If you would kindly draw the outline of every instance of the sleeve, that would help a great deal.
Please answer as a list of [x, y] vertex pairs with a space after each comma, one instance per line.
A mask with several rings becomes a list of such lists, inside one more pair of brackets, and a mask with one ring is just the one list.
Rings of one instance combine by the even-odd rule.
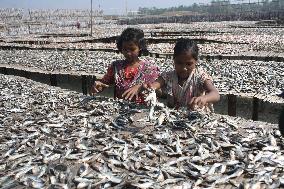
[[101, 82], [106, 84], [109, 85], [113, 84], [115, 83], [114, 72], [114, 68], [113, 63], [112, 65], [108, 67], [107, 72], [103, 77], [101, 80]]
[[157, 80], [160, 75], [160, 71], [158, 67], [157, 66], [153, 66], [150, 68], [151, 70], [150, 74], [149, 72], [149, 76], [148, 76], [150, 81], [148, 82], [153, 82]]
[[161, 76], [161, 78], [165, 81], [166, 85], [168, 83], [170, 78], [171, 72], [162, 72], [160, 76]]
[[196, 88], [197, 86], [197, 91], [199, 91], [199, 93], [203, 93], [201, 92], [205, 91], [204, 85], [205, 81], [209, 80], [213, 82], [213, 81], [212, 77], [208, 74], [207, 73], [206, 71], [202, 69], [198, 69], [197, 85]]
[[165, 86], [162, 88], [163, 92], [167, 93], [168, 95], [172, 95], [172, 88], [173, 76], [173, 72], [171, 71], [169, 72], [162, 72], [160, 76], [164, 81], [165, 82]]
[[143, 77], [142, 75], [142, 81], [147, 83], [151, 83], [153, 82], [159, 77], [160, 73], [159, 68], [155, 65], [151, 65], [153, 64], [149, 62], [145, 62], [144, 65], [144, 67], [141, 73], [142, 73]]
[[200, 71], [199, 75], [200, 73], [200, 78], [199, 76], [201, 84], [203, 85], [207, 79], [208, 80], [213, 81], [212, 77], [205, 71], [204, 70], [200, 70]]

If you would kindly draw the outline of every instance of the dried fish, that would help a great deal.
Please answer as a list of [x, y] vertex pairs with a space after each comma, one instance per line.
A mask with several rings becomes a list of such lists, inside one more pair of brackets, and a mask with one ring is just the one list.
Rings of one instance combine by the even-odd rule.
[[[1, 156], [0, 167], [0, 187], [6, 188], [19, 186], [33, 188], [109, 188], [113, 187], [168, 188], [193, 187], [208, 188], [221, 187], [232, 182], [235, 187], [242, 185], [253, 187], [260, 185], [278, 187], [283, 181], [283, 173], [284, 157], [282, 148], [283, 138], [277, 132], [277, 126], [272, 124], [257, 122], [215, 114], [207, 114], [203, 112], [189, 112], [182, 110], [172, 110], [151, 99], [152, 104], [156, 104], [153, 114], [153, 120], [147, 119], [151, 108], [134, 104], [121, 100], [96, 97], [86, 103], [82, 103], [82, 96], [77, 93], [52, 87], [18, 77], [0, 75], [0, 113], [5, 118], [0, 121], [0, 134], [1, 138], [0, 147]], [[7, 111], [18, 107], [22, 107], [26, 104], [24, 111], [15, 112]], [[119, 126], [119, 130], [115, 129], [114, 123]], [[143, 121], [136, 122], [137, 117]], [[132, 127], [138, 128], [134, 130], [128, 129]], [[164, 119], [159, 121], [161, 114]], [[16, 95], [22, 92], [26, 95]], [[128, 118], [133, 117], [133, 122]]]

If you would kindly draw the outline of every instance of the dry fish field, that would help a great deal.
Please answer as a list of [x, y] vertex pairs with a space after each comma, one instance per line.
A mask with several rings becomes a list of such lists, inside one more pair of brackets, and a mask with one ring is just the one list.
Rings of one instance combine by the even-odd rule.
[[284, 164], [283, 147], [283, 140], [275, 125], [261, 122], [255, 122], [215, 114], [210, 115], [194, 112], [178, 111], [165, 108], [155, 107], [154, 113], [150, 116], [148, 107], [142, 107], [123, 101], [117, 101], [103, 97], [90, 98], [76, 93], [52, 87], [18, 77], [0, 75], [1, 80], [0, 87], [0, 150], [1, 154], [0, 167], [0, 184], [1, 188], [102, 188], [237, 188], [274, 188], [282, 186], [284, 182], [283, 168]]
[[[4, 75], [1, 73], [10, 74], [7, 70], [23, 72], [28, 78], [33, 74], [40, 73], [49, 78], [51, 85], [57, 85], [57, 76], [68, 75], [80, 77], [83, 92], [87, 93], [87, 76], [101, 77], [111, 62], [124, 58], [121, 54], [115, 53], [116, 47], [114, 40], [128, 25], [119, 25], [113, 20], [102, 20], [96, 16], [93, 37], [89, 35], [89, 12], [76, 10], [31, 10], [27, 15], [23, 9], [0, 9], [1, 27], [0, 39], [0, 188], [6, 189], [15, 188], [46, 188], [50, 189], [89, 188], [170, 188], [180, 189], [191, 188], [242, 188], [246, 189], [273, 188], [284, 188], [284, 140], [275, 124], [216, 114], [210, 114], [199, 111], [189, 112], [183, 109], [178, 110], [170, 109], [162, 103], [158, 102], [154, 91], [148, 91], [146, 100], [149, 105], [138, 105], [122, 100], [117, 100], [103, 96], [86, 96], [76, 92], [47, 85], [21, 77]], [[188, 24], [146, 24], [134, 26], [144, 30], [151, 56], [141, 57], [158, 65], [161, 71], [173, 70], [172, 54], [175, 40], [184, 37], [199, 41], [200, 55], [204, 58], [198, 62], [198, 67], [204, 69], [213, 77], [214, 83], [221, 94], [253, 97], [253, 117], [258, 117], [259, 99], [273, 103], [284, 104], [284, 98], [279, 95], [284, 93], [284, 65], [282, 61], [284, 46], [284, 27], [256, 27], [255, 22], [199, 22]], [[228, 99], [228, 107], [237, 108], [233, 98]], [[245, 60], [232, 60], [245, 55]], [[76, 28], [77, 21], [81, 23], [81, 28]], [[95, 51], [94, 49], [104, 50], [109, 52]], [[220, 56], [217, 61], [214, 56]]]
[[[180, 37], [185, 37], [194, 39], [211, 40], [220, 42], [222, 43], [206, 43], [200, 45], [202, 53], [207, 54], [235, 54], [240, 52], [261, 51], [279, 53], [283, 53], [284, 47], [284, 28], [275, 28], [271, 27], [261, 28], [243, 28], [242, 25], [255, 25], [255, 22], [247, 22], [197, 22], [189, 24], [168, 23], [168, 24], [146, 24], [134, 26], [144, 30], [146, 38], [156, 39], [176, 39]], [[104, 48], [109, 48], [116, 47], [112, 44], [101, 44], [97, 45], [92, 43], [81, 43], [80, 41], [116, 36], [120, 34], [125, 28], [130, 26], [124, 25], [118, 25], [114, 23], [110, 24], [97, 25], [94, 29], [94, 37], [88, 36], [89, 32], [89, 28], [83, 28], [79, 30], [74, 30], [74, 26], [70, 27], [47, 26], [48, 31], [43, 29], [46, 27], [39, 24], [34, 26], [28, 30], [28, 25], [23, 22], [21, 27], [12, 27], [9, 22], [6, 22], [8, 30], [0, 33], [0, 45], [22, 46], [38, 48], [44, 47], [55, 48], [89, 48], [93, 48], [98, 46]], [[160, 53], [167, 53], [172, 52], [172, 48], [173, 44], [150, 44], [150, 49]], [[180, 31], [180, 35], [171, 35]], [[68, 37], [60, 36], [63, 34], [71, 36]], [[10, 22], [13, 23], [15, 22], [12, 17]], [[39, 30], [35, 29], [39, 26]], [[9, 31], [13, 33], [6, 33]]]
[[226, 94], [236, 94], [241, 96], [256, 97], [265, 101], [276, 103], [284, 103], [284, 99], [277, 96], [279, 94], [281, 94], [284, 89], [284, 66], [283, 62], [270, 62], [238, 60], [215, 60], [207, 62], [201, 62], [202, 67], [204, 67], [209, 73], [213, 77], [214, 83], [220, 92]]
[[[215, 40], [222, 43], [207, 43], [199, 44], [201, 56], [223, 56], [243, 59], [243, 56], [250, 60], [214, 60], [207, 64], [203, 64], [215, 80], [215, 84], [222, 93], [228, 94], [232, 93], [239, 96], [256, 97], [262, 100], [279, 103], [283, 103], [283, 100], [276, 95], [281, 93], [283, 89], [283, 62], [268, 61], [262, 56], [273, 57], [277, 57], [274, 59], [283, 59], [284, 41], [284, 28], [247, 28], [242, 26], [252, 26], [256, 23], [243, 21], [241, 22], [199, 22], [188, 24], [171, 23], [165, 24], [146, 24], [135, 26], [143, 29], [147, 38], [176, 39], [180, 37], [187, 37], [195, 39], [208, 40]], [[25, 23], [21, 28], [11, 27], [11, 30], [17, 30], [18, 34], [13, 35], [3, 32], [0, 41], [3, 46], [9, 45], [13, 47], [46, 48], [61, 48], [66, 49], [71, 48], [83, 50], [82, 51], [26, 50], [1, 50], [0, 63], [2, 67], [15, 68], [21, 70], [26, 69], [35, 72], [57, 74], [64, 73], [81, 74], [85, 75], [94, 74], [101, 75], [105, 73], [107, 67], [113, 60], [120, 59], [122, 56], [115, 53], [93, 52], [84, 51], [92, 48], [112, 49], [116, 48], [114, 43], [103, 43], [81, 42], [80, 41], [96, 39], [104, 37], [113, 37], [119, 35], [128, 25], [118, 25], [113, 23], [106, 25], [97, 25], [94, 29], [95, 36], [87, 36], [86, 27], [76, 31], [71, 27], [56, 27], [48, 31], [41, 28], [42, 30], [37, 31], [35, 25], [27, 35], [27, 29]], [[173, 49], [173, 44], [167, 43], [162, 43], [152, 44], [148, 44], [150, 52], [155, 53], [172, 53]], [[39, 15], [57, 14], [46, 19], [54, 19], [59, 22], [57, 18], [63, 15], [70, 15], [73, 11], [60, 11], [58, 12], [40, 11], [34, 13], [37, 19]], [[171, 67], [172, 61], [160, 58], [146, 57], [159, 65], [162, 70]], [[9, 11], [15, 15], [22, 14], [24, 10], [9, 10], [3, 9], [3, 15], [7, 21], [8, 25], [14, 21], [5, 16]], [[81, 14], [85, 15], [87, 12], [75, 12], [74, 15]], [[230, 72], [231, 69], [239, 72]], [[40, 16], [40, 21], [45, 18]], [[67, 16], [64, 19], [72, 18]], [[38, 32], [33, 33], [33, 29]], [[258, 56], [261, 57], [258, 61]]]
[[9, 65], [12, 67], [20, 67], [23, 69], [30, 69], [39, 70], [39, 72], [74, 72], [72, 73], [81, 72], [85, 72], [91, 74], [104, 74], [106, 71], [109, 64], [114, 61], [122, 58], [121, 54], [105, 52], [100, 52], [78, 51], [48, 51], [38, 50], [34, 51], [30, 50], [2, 50], [0, 57], [0, 64], [5, 65]]
[[[208, 61], [202, 60], [200, 62], [200, 66], [207, 71], [213, 78], [215, 85], [222, 94], [233, 94], [241, 96], [254, 97], [273, 103], [284, 103], [284, 99], [277, 96], [284, 88], [284, 64], [281, 62], [268, 62], [248, 60], [214, 60]], [[16, 68], [20, 70], [33, 70], [33, 72], [48, 73], [68, 73], [78, 75], [83, 72], [86, 75], [101, 75], [105, 73], [108, 65], [115, 60], [122, 59], [122, 55], [120, 54], [108, 52], [86, 51], [56, 51], [34, 50], [0, 50], [0, 66], [3, 67]], [[173, 61], [169, 59], [149, 57], [142, 57], [156, 64], [160, 67], [161, 71], [164, 71], [173, 69]]]

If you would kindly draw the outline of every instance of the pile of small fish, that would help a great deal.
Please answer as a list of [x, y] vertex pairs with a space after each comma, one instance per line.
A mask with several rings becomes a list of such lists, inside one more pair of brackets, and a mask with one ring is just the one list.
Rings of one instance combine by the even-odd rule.
[[[44, 40], [52, 43], [47, 44], [41, 43], [41, 40], [32, 40], [37, 44], [29, 44], [28, 42], [23, 44], [24, 43], [17, 43], [17, 41], [9, 42], [10, 43], [4, 42], [0, 42], [0, 46], [22, 47], [26, 47], [34, 49], [48, 48], [53, 49], [72, 49], [77, 50], [75, 49], [84, 50], [103, 49], [111, 49], [116, 50], [116, 44], [114, 43], [90, 43], [80, 42], [72, 43], [70, 38], [61, 38], [57, 39], [54, 39]], [[77, 37], [77, 39], [72, 39], [77, 41], [84, 40], [83, 36], [82, 38]], [[57, 42], [59, 41], [65, 41], [63, 42]]]
[[[233, 44], [227, 43], [229, 44], [210, 43], [206, 43], [204, 44], [198, 44], [199, 49], [199, 53], [202, 55], [216, 55], [214, 54], [223, 55], [228, 54], [232, 55], [233, 54], [237, 54], [243, 52], [247, 52], [251, 49], [250, 45], [246, 44], [238, 45], [240, 44]], [[174, 48], [174, 44], [166, 43], [161, 43], [159, 44], [149, 44], [148, 47], [150, 48], [148, 48], [150, 52], [163, 53], [173, 53]]]
[[[160, 32], [183, 32], [185, 33], [178, 36], [171, 36], [163, 33], [162, 38], [174, 38], [185, 37], [221, 41], [231, 43], [243, 43], [241, 44], [229, 44], [225, 45], [221, 44], [204, 44], [202, 48], [205, 54], [212, 54], [235, 53], [249, 50], [282, 53], [284, 49], [284, 29], [275, 27], [257, 28], [241, 27], [255, 25], [255, 22], [242, 21], [244, 22], [235, 21], [229, 22], [196, 22], [188, 24], [175, 23], [159, 24], [141, 24], [133, 27], [138, 27], [144, 30], [146, 38], [150, 37], [151, 33]], [[0, 18], [5, 21], [0, 36], [6, 37], [4, 39], [10, 38], [15, 39], [15, 34], [19, 40], [26, 39], [37, 41], [40, 36], [44, 34], [89, 34], [89, 10], [52, 10], [29, 10], [29, 11], [21, 9], [0, 9]], [[117, 36], [122, 32], [122, 30], [130, 26], [124, 25], [118, 25], [115, 20], [104, 20], [103, 17], [97, 17], [94, 20], [94, 33], [96, 38]], [[77, 21], [81, 24], [81, 28], [77, 30], [76, 25]], [[161, 47], [159, 51], [166, 52], [168, 48]], [[31, 21], [37, 24], [30, 24]], [[188, 34], [186, 32], [194, 32]], [[72, 44], [72, 46], [76, 46], [76, 44]], [[30, 46], [26, 44], [23, 46]]]
[[101, 74], [105, 73], [109, 64], [115, 60], [122, 59], [122, 55], [120, 54], [108, 52], [88, 51], [58, 51], [30, 50], [0, 50], [0, 64], [7, 65], [15, 67], [19, 67], [23, 69], [27, 69], [31, 68], [33, 69], [37, 69], [41, 71], [54, 72], [52, 71], [61, 72], [86, 72], [92, 74]]
[[[143, 27], [144, 31], [149, 32], [187, 32], [192, 31], [199, 32], [197, 31], [205, 32], [198, 35], [190, 35], [184, 34], [176, 38], [182, 37], [197, 38], [212, 40], [216, 40], [225, 42], [234, 43], [247, 43], [250, 49], [256, 51], [260, 51], [275, 52], [282, 53], [284, 49], [284, 31], [283, 27], [277, 28], [261, 28], [237, 27], [242, 25], [251, 26], [256, 22], [244, 21], [239, 22], [237, 21], [230, 21], [226, 22], [194, 22], [190, 24], [173, 23], [161, 24], [138, 25]], [[233, 45], [231, 46], [238, 49], [242, 49], [243, 44]], [[171, 36], [166, 36], [166, 35], [162, 38], [174, 38]], [[220, 49], [220, 52], [226, 51], [226, 49]]]
[[[18, 77], [0, 75], [0, 174], [0, 188], [26, 187], [31, 188], [212, 188], [228, 186], [243, 188], [258, 188], [262, 186], [269, 188], [275, 188], [284, 185], [284, 175], [283, 170], [284, 164], [283, 139], [275, 126], [267, 123], [247, 121], [240, 118], [232, 118], [225, 116], [180, 110], [164, 109], [161, 104], [155, 100], [155, 95], [152, 91], [147, 99], [153, 109], [149, 120], [149, 106], [139, 106], [129, 102], [101, 97], [81, 97], [78, 93], [62, 90]], [[166, 112], [164, 119], [159, 118]]]
[[238, 60], [213, 60], [208, 62], [204, 61], [200, 61], [200, 65], [208, 71], [209, 75], [213, 76], [214, 83], [218, 89], [222, 93], [239, 95], [244, 96], [257, 97], [266, 101], [278, 103], [284, 103], [284, 99], [277, 96], [277, 95], [281, 94], [284, 87], [284, 66], [282, 62], [270, 62]]
[[[52, 34], [81, 33], [90, 33], [90, 10], [73, 10], [65, 9], [47, 10], [7, 9], [0, 9], [0, 19], [3, 23], [4, 27], [2, 28], [0, 33], [0, 37], [20, 37], [33, 35]], [[96, 31], [96, 36], [100, 37], [108, 35], [109, 36], [114, 34], [114, 30], [100, 30], [103, 24], [105, 28], [109, 25], [116, 25], [116, 20], [104, 19], [99, 10], [94, 10], [93, 16], [97, 19], [93, 19], [93, 25], [97, 27], [94, 30], [94, 34]], [[77, 23], [81, 26], [78, 29]]]

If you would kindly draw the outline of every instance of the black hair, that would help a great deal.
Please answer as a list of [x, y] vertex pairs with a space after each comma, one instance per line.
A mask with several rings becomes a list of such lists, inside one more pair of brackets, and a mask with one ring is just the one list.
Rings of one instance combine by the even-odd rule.
[[191, 52], [193, 58], [196, 60], [198, 60], [198, 50], [199, 50], [197, 45], [193, 40], [182, 38], [180, 38], [176, 43], [174, 49], [174, 53], [173, 58], [175, 58], [179, 55], [185, 52], [190, 51], [190, 54]]
[[121, 52], [122, 52], [122, 46], [123, 42], [127, 42], [132, 41], [137, 44], [140, 50], [139, 55], [139, 56], [144, 55], [148, 55], [149, 51], [147, 49], [146, 41], [144, 37], [144, 33], [143, 30], [136, 28], [128, 28], [126, 29], [125, 29], [119, 37], [118, 37], [116, 42], [118, 50]]

